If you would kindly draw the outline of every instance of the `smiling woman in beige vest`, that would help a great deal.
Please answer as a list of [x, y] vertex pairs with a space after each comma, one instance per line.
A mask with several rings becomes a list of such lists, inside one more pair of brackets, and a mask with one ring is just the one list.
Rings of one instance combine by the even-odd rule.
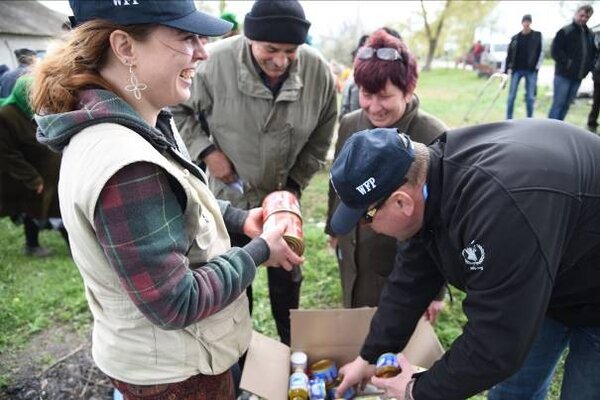
[[[283, 226], [267, 234], [262, 232], [261, 209], [242, 211], [216, 199], [206, 186], [206, 176], [192, 164], [166, 107], [185, 101], [190, 95], [191, 78], [198, 62], [207, 58], [199, 36], [219, 36], [230, 30], [231, 24], [197, 11], [192, 0], [123, 2], [71, 0], [76, 28], [36, 69], [32, 100], [40, 130], [38, 141], [63, 153], [59, 189], [61, 211], [71, 239], [72, 256], [81, 273], [94, 323], [92, 352], [95, 362], [127, 399], [231, 399], [234, 395], [231, 368], [247, 348], [252, 331], [245, 291], [260, 263], [289, 269], [303, 260], [292, 252], [282, 239]], [[230, 248], [228, 230], [255, 238], [242, 248]]]

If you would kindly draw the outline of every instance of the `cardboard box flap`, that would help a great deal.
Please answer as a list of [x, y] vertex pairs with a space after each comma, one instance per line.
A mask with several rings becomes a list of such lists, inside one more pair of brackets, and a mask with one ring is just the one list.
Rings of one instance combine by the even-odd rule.
[[361, 344], [368, 333], [371, 319], [377, 309], [365, 307], [356, 309], [335, 309], [313, 310], [291, 310], [291, 344], [293, 350], [300, 350], [317, 346], [337, 346]]
[[429, 322], [422, 318], [421, 318], [411, 338], [406, 346], [402, 351], [409, 361], [414, 365], [426, 368], [430, 368], [434, 362], [441, 358], [444, 353], [444, 350], [435, 333], [433, 328]]
[[289, 347], [276, 340], [270, 338], [255, 331], [253, 331], [249, 348], [247, 353], [245, 365], [240, 384], [241, 388], [266, 399], [287, 399], [288, 395], [288, 383], [290, 372], [289, 367], [290, 351]]
[[351, 361], [356, 357], [368, 332], [371, 319], [376, 309], [366, 307], [357, 309], [334, 309], [312, 310], [291, 310], [291, 337], [292, 351], [304, 351], [310, 353], [309, 363], [325, 358], [333, 359], [341, 365]]

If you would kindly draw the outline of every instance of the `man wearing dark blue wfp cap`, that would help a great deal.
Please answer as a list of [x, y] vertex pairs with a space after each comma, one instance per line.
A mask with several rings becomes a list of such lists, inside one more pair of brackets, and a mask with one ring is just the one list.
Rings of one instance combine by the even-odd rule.
[[600, 384], [596, 372], [600, 367], [600, 229], [600, 138], [573, 126], [554, 120], [520, 120], [464, 128], [448, 132], [430, 146], [425, 146], [392, 129], [377, 129], [356, 133], [345, 145], [331, 169], [331, 181], [342, 201], [332, 218], [332, 227], [339, 235], [347, 232], [357, 223], [370, 224], [373, 230], [402, 240], [409, 239], [407, 248], [399, 253], [358, 358], [339, 370], [345, 376], [338, 393], [372, 375], [379, 354], [402, 351], [423, 312], [446, 281], [467, 294], [462, 306], [468, 319], [462, 334], [428, 371], [418, 374], [403, 355], [398, 356], [402, 373], [392, 379], [373, 378], [372, 382], [386, 391], [388, 396], [400, 399], [465, 399], [489, 388], [488, 399], [545, 399], [557, 361], [565, 348], [569, 347], [562, 386], [562, 399], [600, 399]]
[[[304, 45], [310, 24], [299, 1], [294, 1], [257, 0], [244, 20], [244, 34], [216, 42], [209, 48], [210, 58], [199, 65], [193, 85], [191, 98], [174, 111], [175, 119], [193, 158], [204, 162], [208, 169], [210, 187], [218, 198], [229, 200], [235, 206], [246, 209], [258, 207], [269, 193], [279, 190], [288, 190], [299, 195], [313, 176], [324, 164], [336, 121], [336, 95], [333, 78], [325, 61], [314, 49]], [[296, 266], [292, 272], [268, 270], [269, 297], [278, 333], [283, 343], [290, 344], [290, 329], [289, 310], [298, 307], [302, 274]], [[242, 245], [249, 239], [240, 235], [231, 235], [232, 245]], [[203, 129], [197, 117], [200, 112], [208, 122], [208, 131]], [[252, 290], [247, 291], [252, 302]]]

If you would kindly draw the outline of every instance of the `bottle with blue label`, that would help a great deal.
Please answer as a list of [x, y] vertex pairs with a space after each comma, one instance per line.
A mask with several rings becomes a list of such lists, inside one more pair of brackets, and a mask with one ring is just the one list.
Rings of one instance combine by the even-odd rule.
[[305, 373], [300, 370], [296, 370], [290, 377], [289, 382], [289, 387], [288, 396], [289, 400], [309, 400], [309, 382], [308, 377]]

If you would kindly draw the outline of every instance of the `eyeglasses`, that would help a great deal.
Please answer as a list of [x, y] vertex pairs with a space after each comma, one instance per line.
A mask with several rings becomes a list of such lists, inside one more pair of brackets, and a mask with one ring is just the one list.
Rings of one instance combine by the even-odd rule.
[[366, 210], [364, 214], [362, 215], [361, 220], [364, 224], [369, 224], [373, 222], [374, 217], [377, 212], [384, 204], [387, 201], [388, 197], [383, 197], [385, 198], [380, 199], [376, 204]]
[[394, 48], [376, 48], [364, 46], [359, 48], [356, 55], [360, 59], [364, 60], [369, 59], [376, 57], [381, 60], [390, 61], [400, 60], [401, 61], [404, 59], [398, 50]]

